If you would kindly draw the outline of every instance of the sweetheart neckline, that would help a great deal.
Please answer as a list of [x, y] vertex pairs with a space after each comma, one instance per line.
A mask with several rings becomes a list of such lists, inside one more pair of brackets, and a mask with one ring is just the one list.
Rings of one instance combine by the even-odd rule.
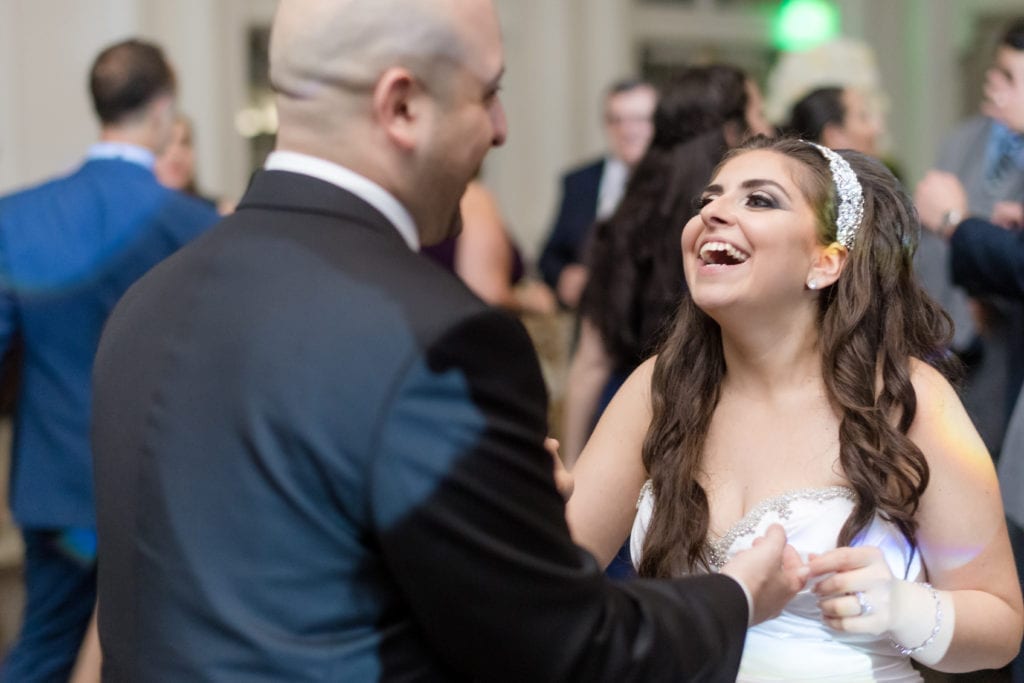
[[772, 511], [777, 512], [780, 519], [788, 519], [791, 512], [790, 505], [797, 500], [813, 500], [817, 502], [824, 502], [837, 499], [845, 499], [856, 503], [856, 493], [850, 486], [834, 485], [825, 487], [808, 487], [790, 490], [761, 500], [737, 521], [729, 527], [724, 535], [713, 538], [709, 535], [705, 542], [709, 550], [709, 559], [717, 568], [721, 568], [728, 559], [728, 552], [737, 539], [755, 532], [758, 524], [765, 515]]
[[[761, 500], [739, 519], [728, 528], [725, 534], [712, 538], [710, 534], [705, 541], [709, 552], [709, 559], [713, 566], [720, 569], [728, 558], [728, 552], [737, 538], [753, 533], [756, 529], [757, 524], [764, 515], [773, 510], [777, 511], [781, 519], [787, 519], [790, 513], [789, 506], [793, 501], [810, 499], [821, 502], [843, 498], [856, 503], [856, 493], [851, 487], [843, 485], [832, 485], [821, 487], [806, 487], [788, 490]], [[637, 508], [646, 493], [653, 496], [653, 484], [649, 478], [644, 484], [637, 502]]]

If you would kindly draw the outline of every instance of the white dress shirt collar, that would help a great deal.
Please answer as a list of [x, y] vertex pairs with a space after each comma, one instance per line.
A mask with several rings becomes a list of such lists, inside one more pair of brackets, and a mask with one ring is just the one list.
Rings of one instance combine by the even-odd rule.
[[388, 219], [413, 251], [419, 251], [420, 242], [413, 218], [401, 203], [391, 194], [381, 186], [356, 172], [334, 163], [320, 158], [297, 152], [278, 150], [269, 155], [264, 166], [265, 170], [274, 170], [287, 171], [307, 175], [335, 185], [354, 194], [371, 205]]
[[600, 182], [598, 196], [597, 218], [602, 220], [609, 217], [616, 209], [624, 194], [629, 174], [629, 169], [624, 162], [615, 157], [606, 158]]
[[90, 146], [86, 154], [87, 159], [119, 159], [142, 166], [152, 171], [155, 161], [155, 155], [150, 149], [127, 143], [105, 141], [96, 143]]

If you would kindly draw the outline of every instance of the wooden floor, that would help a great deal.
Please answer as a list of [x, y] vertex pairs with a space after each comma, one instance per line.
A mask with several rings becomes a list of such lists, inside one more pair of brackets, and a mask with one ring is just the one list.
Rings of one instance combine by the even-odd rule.
[[10, 431], [8, 422], [3, 420], [0, 424], [0, 652], [4, 652], [16, 636], [24, 600], [22, 584], [22, 555], [23, 551], [19, 535], [13, 524], [7, 506]]
[[22, 585], [22, 575], [20, 566], [0, 568], [0, 653], [5, 653], [17, 634], [24, 599]]

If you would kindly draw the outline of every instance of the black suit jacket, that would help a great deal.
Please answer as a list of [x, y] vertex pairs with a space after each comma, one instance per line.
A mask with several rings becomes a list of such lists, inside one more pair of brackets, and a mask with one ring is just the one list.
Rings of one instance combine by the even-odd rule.
[[586, 246], [596, 217], [600, 186], [606, 161], [602, 158], [571, 171], [562, 178], [562, 192], [556, 221], [543, 250], [538, 264], [543, 278], [548, 285], [555, 289], [562, 270], [566, 265], [582, 262]]
[[1016, 299], [1024, 298], [1024, 233], [1004, 229], [980, 218], [969, 218], [959, 225], [950, 239], [953, 281], [975, 296], [1000, 295]]
[[99, 593], [105, 681], [560, 681], [729, 680], [735, 677], [746, 629], [747, 607], [738, 583], [718, 575], [682, 581], [609, 583], [591, 556], [571, 542], [543, 440], [547, 430], [545, 388], [528, 336], [515, 319], [480, 302], [458, 280], [408, 248], [392, 225], [363, 201], [333, 185], [298, 174], [274, 171], [258, 173], [237, 212], [132, 287], [110, 319], [96, 360], [94, 434], [100, 543]]
[[1006, 381], [1004, 386], [1004, 419], [1008, 420], [1017, 402], [1024, 377], [1024, 332], [1019, 307], [1024, 298], [1024, 232], [1008, 230], [980, 218], [969, 218], [959, 225], [950, 239], [951, 269], [953, 281], [976, 297], [1007, 297], [1002, 307], [1013, 313], [999, 323], [1007, 339]]

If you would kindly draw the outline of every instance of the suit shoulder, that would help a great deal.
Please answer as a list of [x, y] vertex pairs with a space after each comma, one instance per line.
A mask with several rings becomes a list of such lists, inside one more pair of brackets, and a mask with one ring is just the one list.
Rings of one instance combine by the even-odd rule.
[[570, 169], [564, 174], [563, 178], [566, 183], [579, 182], [601, 176], [606, 161], [603, 156], [586, 162]]
[[162, 188], [165, 192], [164, 210], [169, 216], [174, 224], [182, 224], [199, 228], [206, 228], [219, 220], [220, 216], [214, 207], [204, 200], [173, 190]]
[[0, 197], [0, 206], [6, 211], [16, 211], [21, 208], [51, 201], [51, 197], [62, 192], [68, 187], [74, 184], [82, 169], [78, 169], [68, 174], [48, 179], [33, 185], [26, 186], [11, 192], [4, 196]]
[[976, 115], [961, 121], [953, 127], [947, 136], [946, 140], [946, 144], [967, 144], [974, 140], [979, 139], [986, 140], [991, 126], [991, 120], [986, 117], [980, 115]]

